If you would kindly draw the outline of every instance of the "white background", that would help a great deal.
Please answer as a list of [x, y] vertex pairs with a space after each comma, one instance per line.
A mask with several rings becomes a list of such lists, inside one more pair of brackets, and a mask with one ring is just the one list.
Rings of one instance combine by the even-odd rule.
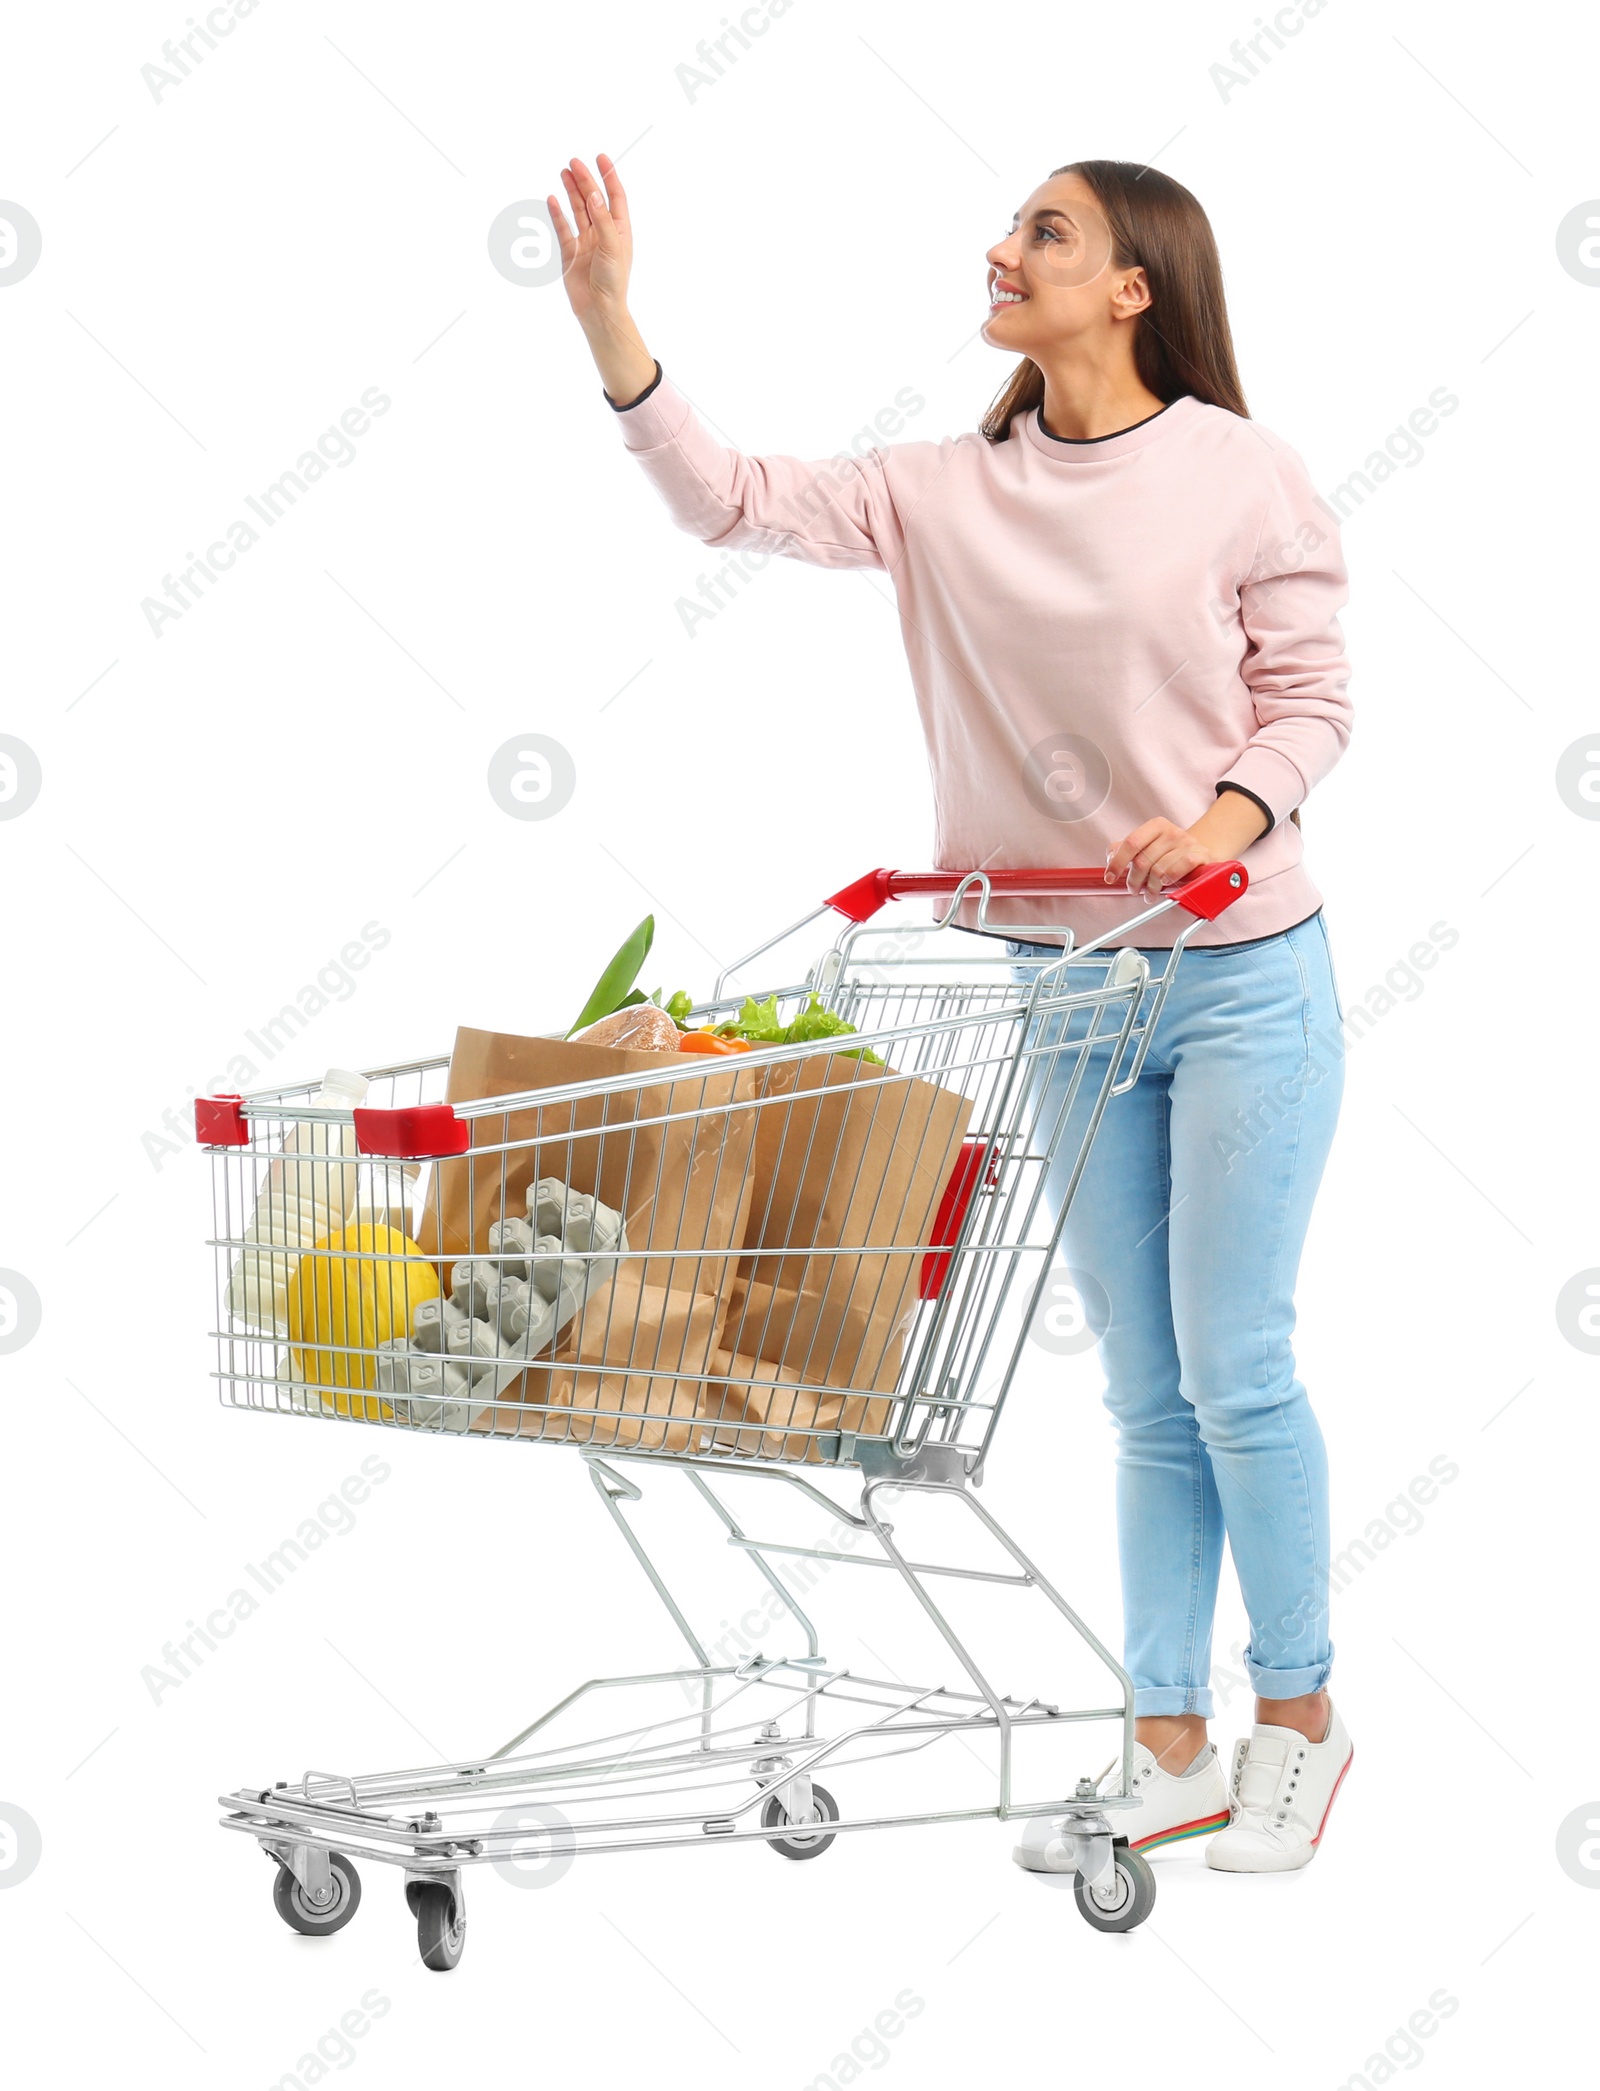
[[[1557, 1328], [1558, 1291], [1599, 1260], [1588, 1091], [1596, 827], [1557, 794], [1557, 759], [1599, 723], [1589, 640], [1595, 288], [1559, 265], [1557, 225], [1600, 188], [1590, 105], [1597, 47], [1571, 13], [1332, 1], [1242, 86], [1212, 76], [1256, 18], [1248, 4], [966, 11], [800, 0], [692, 96], [680, 79], [720, 8], [621, 0], [602, 10], [265, 0], [158, 102], [143, 78], [186, 9], [104, 2], [16, 15], [0, 90], [0, 191], [42, 226], [40, 264], [0, 296], [6, 403], [4, 718], [43, 766], [38, 803], [0, 826], [8, 963], [0, 1263], [38, 1289], [40, 1333], [0, 1360], [6, 1671], [0, 1801], [39, 1825], [39, 1866], [0, 1885], [5, 2061], [19, 2080], [253, 2087], [349, 2072], [397, 2086], [468, 2080], [956, 2086], [1032, 2069], [1228, 2085], [1521, 2080], [1577, 2039], [1600, 1898], [1558, 1863], [1559, 1826], [1600, 1797], [1590, 1623], [1596, 1360]], [[322, 1766], [361, 1770], [489, 1749], [584, 1676], [678, 1658], [572, 1454], [416, 1442], [227, 1413], [210, 1382], [207, 1163], [162, 1128], [369, 921], [391, 940], [261, 1081], [445, 1049], [458, 1021], [532, 1031], [566, 1020], [606, 952], [653, 905], [663, 984], [691, 986], [866, 867], [926, 857], [928, 782], [887, 581], [776, 562], [691, 639], [676, 609], [714, 556], [674, 530], [621, 443], [559, 286], [514, 287], [488, 264], [490, 221], [601, 148], [621, 158], [638, 230], [634, 307], [650, 347], [729, 443], [823, 458], [909, 386], [927, 401], [908, 438], [972, 428], [1011, 366], [979, 342], [985, 250], [1052, 166], [1087, 155], [1158, 159], [1212, 215], [1250, 407], [1333, 489], [1442, 385], [1461, 405], [1348, 521], [1353, 749], [1305, 814], [1348, 1008], [1442, 921], [1459, 941], [1361, 1037], [1301, 1289], [1300, 1359], [1331, 1445], [1336, 1545], [1360, 1538], [1437, 1458], [1460, 1472], [1338, 1601], [1336, 1688], [1358, 1755], [1316, 1866], [1290, 1879], [1227, 1879], [1175, 1859], [1140, 1933], [1098, 1938], [990, 1824], [845, 1837], [816, 1865], [787, 1866], [760, 1847], [582, 1861], [545, 1893], [472, 1874], [469, 1950], [448, 1982], [421, 1969], [396, 1879], [368, 1868], [366, 1906], [336, 1941], [299, 1941], [272, 1914], [267, 1866], [215, 1826], [217, 1793]], [[1034, 1356], [1018, 1389], [985, 1493], [1093, 1621], [1117, 1636], [1109, 1439], [1091, 1369]], [[376, 1450], [393, 1469], [357, 1517], [199, 1671], [155, 1703], [140, 1673]], [[393, 402], [337, 468], [158, 639], [140, 606], [373, 385]], [[571, 751], [578, 789], [550, 822], [508, 819], [485, 789], [493, 751], [532, 731]], [[301, 2059], [373, 1987], [389, 2007], [335, 2064]], [[1427, 2039], [1368, 2061], [1441, 1988], [1458, 2006]], [[923, 2007], [890, 2041], [849, 2045], [907, 1987]], [[1225, 1748], [1249, 1713], [1223, 1677]], [[1244, 1631], [1225, 1593], [1218, 1659]]]

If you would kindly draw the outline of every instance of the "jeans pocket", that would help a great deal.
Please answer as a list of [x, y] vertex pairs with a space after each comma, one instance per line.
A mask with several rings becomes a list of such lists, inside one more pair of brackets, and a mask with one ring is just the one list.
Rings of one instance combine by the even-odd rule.
[[1320, 909], [1315, 918], [1321, 936], [1322, 946], [1327, 964], [1329, 981], [1334, 1004], [1340, 1025], [1345, 1022], [1345, 1010], [1339, 988], [1324, 914]]

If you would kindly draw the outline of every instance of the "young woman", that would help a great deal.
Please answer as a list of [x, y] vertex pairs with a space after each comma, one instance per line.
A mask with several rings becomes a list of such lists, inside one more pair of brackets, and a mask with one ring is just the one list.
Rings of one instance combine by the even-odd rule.
[[[1238, 382], [1216, 250], [1206, 216], [1186, 189], [1148, 166], [1093, 160], [1055, 170], [988, 253], [986, 341], [1023, 358], [978, 433], [808, 462], [723, 449], [649, 353], [626, 305], [632, 239], [623, 184], [604, 155], [597, 180], [575, 159], [550, 202], [569, 294], [624, 436], [680, 526], [710, 545], [779, 552], [827, 567], [877, 566], [891, 574], [933, 772], [937, 863], [959, 868], [1105, 861], [1106, 897], [1007, 904], [1018, 926], [1070, 926], [1080, 946], [1199, 865], [1238, 856], [1251, 873], [1248, 894], [1188, 945], [1139, 1083], [1108, 1110], [1064, 1233], [1065, 1250], [1096, 1327], [1118, 1439], [1118, 1509], [1127, 1667], [1135, 1683], [1137, 1849], [1169, 1848], [1210, 1833], [1209, 1865], [1226, 1872], [1290, 1871], [1312, 1859], [1352, 1747], [1327, 1694], [1329, 1533], [1325, 1450], [1290, 1350], [1296, 1268], [1339, 1106], [1342, 1021], [1318, 895], [1303, 866], [1297, 805], [1344, 751], [1351, 721], [1338, 612], [1347, 594], [1336, 524], [1292, 450], [1250, 420]], [[1226, 1534], [1249, 1618], [1256, 1724], [1226, 1779], [1208, 1734], [1211, 1621]], [[1051, 1822], [1030, 1820], [1016, 1859], [1043, 1872], [1063, 1863]], [[1169, 956], [1176, 910], [1145, 928], [1156, 973]], [[1016, 959], [1060, 949], [1047, 937], [1010, 946]]]

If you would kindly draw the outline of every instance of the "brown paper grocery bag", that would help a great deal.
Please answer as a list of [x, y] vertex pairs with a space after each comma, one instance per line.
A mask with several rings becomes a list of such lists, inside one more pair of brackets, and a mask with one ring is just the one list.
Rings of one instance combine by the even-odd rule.
[[623, 1258], [616, 1281], [593, 1295], [559, 1339], [551, 1366], [533, 1366], [499, 1398], [538, 1406], [535, 1413], [498, 1408], [476, 1421], [474, 1428], [622, 1449], [693, 1450], [700, 1378], [712, 1359], [726, 1290], [666, 1288], [641, 1280], [640, 1266]]
[[[870, 1435], [885, 1428], [890, 1403], [862, 1397], [893, 1392], [915, 1315], [923, 1257], [944, 1190], [972, 1113], [972, 1101], [951, 1090], [839, 1052], [828, 1052], [762, 1069], [745, 1246], [721, 1325], [721, 1362], [712, 1371], [736, 1383], [731, 1387], [712, 1377], [702, 1390], [701, 1412], [710, 1422], [757, 1421], [784, 1429], [849, 1429]], [[814, 1445], [782, 1436], [783, 1457], [815, 1456]], [[850, 1390], [853, 1402], [801, 1390], [805, 1382]], [[761, 1369], [744, 1378], [739, 1360], [757, 1360]]]
[[[562, 1103], [534, 1105], [474, 1119], [472, 1154], [439, 1162], [417, 1241], [445, 1264], [486, 1247], [489, 1225], [524, 1215], [527, 1189], [539, 1177], [555, 1177], [623, 1213], [628, 1250], [557, 1337], [546, 1364], [531, 1366], [472, 1426], [479, 1430], [647, 1449], [680, 1449], [687, 1442], [699, 1381], [714, 1355], [748, 1216], [755, 1121], [753, 1072], [686, 1056], [681, 1080]], [[457, 1035], [447, 1083], [447, 1101], [462, 1102], [660, 1070], [667, 1054], [461, 1028]]]
[[[798, 1462], [822, 1457], [815, 1433], [849, 1432], [882, 1437], [889, 1427], [893, 1403], [889, 1396], [833, 1392], [802, 1385], [801, 1376], [783, 1365], [720, 1348], [712, 1360], [712, 1375], [702, 1387], [700, 1403], [701, 1426], [692, 1449]], [[892, 1389], [901, 1359], [896, 1345], [893, 1371], [885, 1381]]]

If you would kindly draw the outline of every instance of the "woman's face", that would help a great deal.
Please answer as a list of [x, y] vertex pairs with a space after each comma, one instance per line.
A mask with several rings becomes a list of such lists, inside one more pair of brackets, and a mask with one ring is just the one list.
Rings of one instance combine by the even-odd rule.
[[980, 333], [990, 345], [1026, 354], [1109, 329], [1113, 317], [1127, 316], [1149, 302], [1143, 270], [1113, 267], [1111, 230], [1092, 192], [1079, 175], [1061, 175], [1044, 182], [1024, 203], [1009, 233], [988, 251], [990, 311]]

